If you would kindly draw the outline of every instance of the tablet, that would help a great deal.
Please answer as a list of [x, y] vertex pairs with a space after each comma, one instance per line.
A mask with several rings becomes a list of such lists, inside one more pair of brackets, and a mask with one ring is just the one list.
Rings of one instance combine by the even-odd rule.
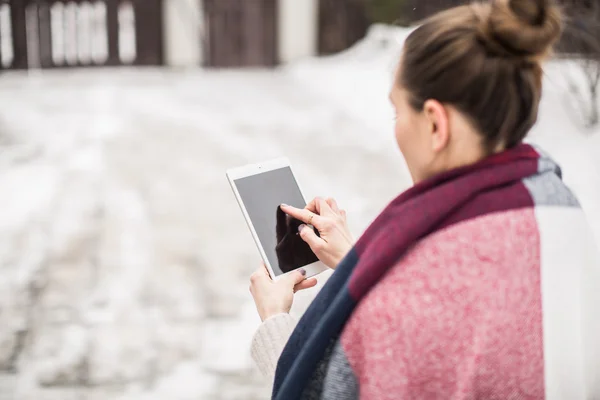
[[298, 233], [298, 227], [301, 222], [285, 214], [280, 208], [280, 204], [287, 204], [299, 208], [304, 208], [306, 203], [288, 160], [284, 158], [278, 159], [233, 169], [227, 171], [227, 177], [261, 255], [271, 276], [274, 280], [299, 268], [305, 269], [307, 277], [313, 276], [327, 269], [318, 259], [307, 244], [303, 241]]

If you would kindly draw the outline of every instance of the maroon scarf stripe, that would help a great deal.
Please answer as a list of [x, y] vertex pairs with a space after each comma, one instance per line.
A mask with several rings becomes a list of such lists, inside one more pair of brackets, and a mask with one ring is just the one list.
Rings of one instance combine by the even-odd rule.
[[517, 208], [533, 206], [533, 200], [529, 192], [523, 184], [522, 179], [538, 172], [539, 155], [530, 145], [522, 145], [513, 149], [491, 156], [480, 162], [473, 165], [447, 172], [415, 186], [400, 196], [389, 205], [368, 229], [356, 245], [359, 261], [350, 279], [349, 288], [352, 297], [358, 301], [379, 281], [386, 271], [394, 266], [412, 245], [422, 238], [440, 229], [484, 214]]

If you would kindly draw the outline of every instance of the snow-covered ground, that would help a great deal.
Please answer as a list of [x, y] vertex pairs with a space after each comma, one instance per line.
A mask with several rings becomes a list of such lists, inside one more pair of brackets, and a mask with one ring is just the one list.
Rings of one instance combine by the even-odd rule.
[[[307, 196], [328, 195], [336, 197], [349, 212], [352, 230], [358, 235], [391, 198], [411, 184], [393, 138], [391, 108], [386, 98], [405, 31], [377, 26], [363, 42], [339, 56], [302, 62], [274, 71], [209, 71], [126, 70], [53, 71], [42, 74], [7, 74], [0, 77], [0, 262], [0, 372], [0, 400], [111, 399], [123, 400], [260, 399], [268, 397], [269, 385], [252, 368], [248, 345], [258, 321], [248, 290], [248, 276], [258, 264], [259, 257], [223, 173], [228, 168], [284, 155], [290, 158]], [[587, 132], [578, 127], [567, 104], [568, 91], [561, 77], [564, 71], [577, 72], [568, 62], [549, 63], [540, 121], [531, 137], [562, 163], [565, 179], [578, 195], [591, 220], [600, 222], [600, 132]], [[299, 316], [319, 288], [299, 294], [293, 313]], [[600, 223], [595, 223], [594, 230], [600, 240]]]

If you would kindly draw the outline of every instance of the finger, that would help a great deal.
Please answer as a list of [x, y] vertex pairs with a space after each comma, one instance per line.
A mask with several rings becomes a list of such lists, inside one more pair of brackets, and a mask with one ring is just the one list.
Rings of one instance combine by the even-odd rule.
[[309, 224], [314, 226], [318, 228], [322, 222], [322, 218], [317, 214], [307, 209], [300, 209], [293, 207], [285, 205], [281, 205], [281, 209], [287, 214], [305, 223], [305, 224]]
[[335, 213], [339, 213], [340, 211], [337, 203], [335, 199], [331, 198], [327, 198], [326, 201], [326, 202]]
[[310, 202], [309, 202], [305, 208], [306, 209], [314, 213], [319, 214], [320, 214], [318, 205], [318, 201], [320, 198], [321, 197], [316, 197]]
[[317, 201], [317, 205], [319, 210], [319, 215], [324, 216], [332, 216], [336, 215], [336, 214], [332, 208], [325, 199], [319, 198], [315, 201]]
[[347, 214], [345, 210], [340, 210], [340, 214], [345, 221], [347, 218]]
[[323, 239], [316, 235], [313, 229], [305, 225], [301, 225], [299, 228], [299, 233], [301, 238], [310, 246], [312, 250], [316, 253], [319, 248], [325, 243]]
[[294, 287], [294, 291], [296, 292], [314, 287], [317, 283], [317, 279], [315, 278], [311, 278], [305, 280]]
[[261, 266], [250, 276], [251, 285], [255, 286], [255, 285], [267, 280], [271, 280], [270, 276], [265, 264], [261, 262]]
[[272, 280], [271, 275], [265, 263], [263, 262], [261, 262], [261, 267], [259, 268], [263, 274], [271, 280]]
[[263, 262], [261, 262], [259, 267], [257, 268], [253, 274], [253, 276], [255, 275], [258, 277], [264, 277], [262, 276], [270, 277], [270, 276], [265, 263]]

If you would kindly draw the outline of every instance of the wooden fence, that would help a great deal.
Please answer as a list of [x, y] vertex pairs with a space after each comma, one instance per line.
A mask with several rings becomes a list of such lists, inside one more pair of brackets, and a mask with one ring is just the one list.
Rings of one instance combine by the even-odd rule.
[[76, 0], [0, 0], [0, 69], [9, 69], [82, 67], [122, 65], [163, 65], [162, 24], [162, 0], [96, 0], [90, 1]]
[[325, 55], [335, 53], [347, 49], [359, 40], [364, 37], [370, 23], [366, 11], [364, 0], [319, 0], [318, 21], [318, 54]]
[[273, 66], [278, 63], [277, 34], [277, 0], [204, 0], [205, 34], [203, 44], [205, 65], [211, 67]]

